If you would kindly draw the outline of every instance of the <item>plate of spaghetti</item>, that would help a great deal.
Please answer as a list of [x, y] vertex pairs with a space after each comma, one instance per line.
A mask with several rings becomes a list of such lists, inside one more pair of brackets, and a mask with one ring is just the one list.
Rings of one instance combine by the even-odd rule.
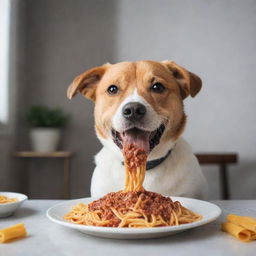
[[54, 206], [47, 211], [47, 215], [49, 219], [61, 225], [78, 230], [84, 233], [97, 236], [122, 239], [131, 239], [150, 238], [164, 236], [172, 234], [203, 225], [217, 219], [221, 212], [220, 207], [208, 202], [194, 199], [181, 197], [166, 197], [158, 193], [145, 190], [143, 183], [146, 171], [147, 151], [138, 144], [128, 143], [124, 145], [123, 151], [125, 170], [125, 182], [123, 190], [109, 193], [101, 198], [87, 198], [68, 201]]
[[27, 196], [23, 194], [11, 192], [1, 192], [0, 190], [0, 217], [6, 217], [14, 213], [17, 208], [27, 199]]

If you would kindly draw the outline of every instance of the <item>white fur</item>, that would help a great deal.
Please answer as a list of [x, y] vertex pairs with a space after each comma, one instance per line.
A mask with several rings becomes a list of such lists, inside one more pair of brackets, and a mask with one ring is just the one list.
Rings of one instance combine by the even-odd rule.
[[[181, 196], [199, 198], [205, 198], [207, 193], [207, 188], [206, 181], [201, 171], [198, 161], [192, 152], [191, 148], [187, 142], [181, 138], [174, 142], [171, 140], [165, 143], [161, 142], [149, 153], [148, 160], [156, 159], [165, 156], [168, 151], [172, 148], [172, 151], [168, 158], [158, 166], [146, 172], [145, 180], [143, 184], [146, 190], [157, 192], [167, 196]], [[91, 184], [91, 195], [94, 197], [100, 197], [109, 192], [121, 190], [124, 186], [125, 174], [124, 167], [122, 164], [123, 156], [120, 150], [113, 141], [111, 137], [104, 139], [98, 136], [104, 147], [102, 149], [96, 156], [95, 159], [96, 167], [93, 174]], [[159, 116], [145, 99], [141, 96], [139, 96], [136, 90], [122, 102], [113, 118], [112, 123], [114, 129], [121, 132], [128, 128], [124, 126], [124, 122], [122, 114], [122, 108], [126, 103], [135, 101], [143, 104], [146, 106], [147, 110], [146, 122], [144, 123], [145, 127], [139, 127], [142, 129], [152, 131], [158, 128], [163, 121], [163, 117]]]
[[[205, 198], [207, 193], [206, 181], [202, 173], [198, 162], [196, 158], [193, 154], [189, 145], [184, 139], [180, 138], [176, 143], [171, 153], [167, 159], [157, 167], [146, 172], [144, 184], [145, 189], [157, 192], [167, 196], [181, 196], [197, 198]], [[124, 185], [124, 168], [119, 157], [106, 146], [95, 156], [96, 167], [93, 174], [91, 186], [91, 195], [94, 197], [100, 197], [109, 192], [123, 189]]]

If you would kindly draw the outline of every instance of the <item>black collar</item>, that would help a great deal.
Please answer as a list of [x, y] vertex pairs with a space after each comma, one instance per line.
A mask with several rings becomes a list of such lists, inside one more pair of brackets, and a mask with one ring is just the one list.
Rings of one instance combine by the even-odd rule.
[[[165, 156], [162, 157], [154, 160], [147, 161], [146, 168], [147, 171], [152, 169], [158, 166], [159, 165], [171, 154], [172, 150], [173, 149], [170, 149]], [[123, 160], [122, 163], [123, 164], [124, 164]]]

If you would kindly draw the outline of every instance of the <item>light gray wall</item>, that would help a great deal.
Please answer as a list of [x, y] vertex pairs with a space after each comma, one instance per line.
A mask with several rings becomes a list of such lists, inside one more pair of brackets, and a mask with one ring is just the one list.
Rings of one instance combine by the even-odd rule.
[[[118, 1], [117, 61], [126, 60], [152, 59], [159, 60], [172, 59], [200, 76], [204, 82], [203, 89], [195, 99], [187, 99], [185, 103], [188, 120], [185, 136], [192, 146], [195, 152], [202, 152], [206, 151], [215, 152], [238, 152], [240, 157], [239, 164], [230, 168], [231, 193], [234, 198], [256, 198], [256, 138], [255, 134], [256, 130], [255, 70], [256, 64], [256, 1], [250, 0], [243, 1], [235, 0], [224, 1], [220, 0], [215, 1], [205, 0], [162, 0], [158, 1], [150, 0], [131, 1], [127, 0]], [[210, 184], [210, 198], [216, 198], [219, 192], [216, 168], [204, 168]]]
[[[22, 117], [30, 104], [38, 103], [61, 107], [72, 115], [72, 121], [64, 133], [61, 148], [76, 151], [72, 166], [72, 198], [81, 197], [89, 194], [90, 177], [94, 167], [93, 156], [99, 149], [100, 145], [95, 136], [93, 124], [93, 104], [79, 96], [69, 102], [66, 97], [66, 90], [73, 77], [88, 68], [108, 62], [128, 60], [151, 59], [159, 60], [172, 59], [202, 77], [204, 84], [202, 92], [194, 99], [187, 99], [185, 103], [188, 116], [188, 123], [185, 136], [196, 151], [237, 151], [240, 156], [240, 164], [230, 168], [232, 198], [256, 198], [255, 180], [256, 162], [255, 158], [256, 144], [254, 133], [256, 127], [254, 74], [256, 55], [255, 51], [256, 39], [256, 1], [225, 1], [195, 0], [191, 1], [143, 0], [138, 1], [132, 0], [107, 1], [99, 0], [25, 0], [26, 9], [22, 11], [25, 16], [24, 25], [19, 33], [21, 40], [19, 57], [16, 64], [18, 71], [17, 94], [17, 123], [15, 133], [10, 137], [0, 138], [0, 150], [9, 149], [1, 154], [1, 189], [20, 190], [22, 186], [22, 177], [25, 170], [30, 170], [30, 191], [33, 197], [40, 198], [47, 197], [56, 198], [60, 197], [62, 164], [59, 160], [36, 160], [27, 165], [19, 161], [15, 161], [9, 156], [13, 149], [29, 149], [28, 128]], [[218, 177], [216, 168], [203, 168], [210, 182], [210, 198], [219, 198]]]
[[[66, 91], [68, 86], [75, 76], [96, 65], [100, 65], [105, 62], [113, 60], [115, 48], [115, 39], [116, 25], [115, 16], [116, 12], [115, 1], [108, 2], [103, 0], [89, 1], [78, 0], [74, 1], [50, 0], [40, 0], [34, 1], [32, 0], [28, 2], [28, 11], [27, 26], [28, 30], [27, 51], [27, 83], [29, 86], [29, 93], [30, 104], [46, 104], [50, 106], [58, 106], [63, 108], [67, 112], [71, 114], [72, 119], [68, 128], [64, 131], [62, 145], [62, 149], [70, 150], [75, 152], [75, 156], [72, 163], [72, 180], [71, 184], [72, 190], [72, 197], [81, 197], [89, 194], [90, 179], [94, 166], [93, 156], [99, 150], [100, 146], [95, 135], [93, 121], [93, 103], [86, 100], [80, 95], [70, 102], [66, 96]], [[30, 174], [34, 184], [31, 188], [32, 194], [36, 197], [40, 197], [46, 188], [53, 197], [58, 197], [58, 192], [62, 183], [62, 163], [56, 160], [39, 162], [30, 167], [35, 169], [35, 165], [40, 166], [36, 172]]]
[[[116, 22], [115, 21], [116, 5], [115, 1], [106, 2], [102, 0], [90, 1], [78, 0], [74, 1], [50, 0], [26, 0], [26, 7], [23, 12], [25, 16], [25, 28], [21, 28], [25, 36], [22, 43], [24, 47], [24, 69], [20, 72], [26, 76], [19, 84], [17, 88], [19, 94], [17, 115], [16, 146], [12, 149], [25, 150], [30, 148], [28, 135], [29, 129], [24, 119], [24, 115], [31, 104], [44, 104], [53, 107], [60, 107], [71, 115], [71, 123], [63, 132], [63, 137], [60, 149], [74, 151], [75, 155], [72, 162], [71, 189], [72, 197], [81, 197], [89, 195], [90, 180], [94, 165], [93, 155], [100, 149], [100, 145], [95, 135], [93, 117], [93, 104], [79, 95], [70, 102], [66, 96], [66, 90], [75, 76], [96, 65], [100, 65], [105, 62], [114, 60]], [[29, 192], [32, 198], [59, 198], [62, 194], [61, 188], [62, 184], [63, 161], [54, 159], [48, 160], [35, 159], [31, 161], [21, 160], [14, 161], [18, 166], [19, 171], [23, 176], [28, 170], [30, 178]], [[23, 177], [16, 177], [19, 183], [13, 186], [19, 191], [22, 187]], [[17, 166], [12, 166], [11, 171], [17, 170]]]

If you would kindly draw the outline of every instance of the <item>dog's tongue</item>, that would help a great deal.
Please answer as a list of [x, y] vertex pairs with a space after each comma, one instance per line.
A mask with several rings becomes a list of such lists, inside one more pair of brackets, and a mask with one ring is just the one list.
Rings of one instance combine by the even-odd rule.
[[138, 148], [142, 149], [147, 153], [149, 153], [150, 148], [149, 144], [149, 140], [150, 132], [148, 132], [136, 129], [132, 129], [122, 133], [123, 146], [130, 145], [132, 144]]

